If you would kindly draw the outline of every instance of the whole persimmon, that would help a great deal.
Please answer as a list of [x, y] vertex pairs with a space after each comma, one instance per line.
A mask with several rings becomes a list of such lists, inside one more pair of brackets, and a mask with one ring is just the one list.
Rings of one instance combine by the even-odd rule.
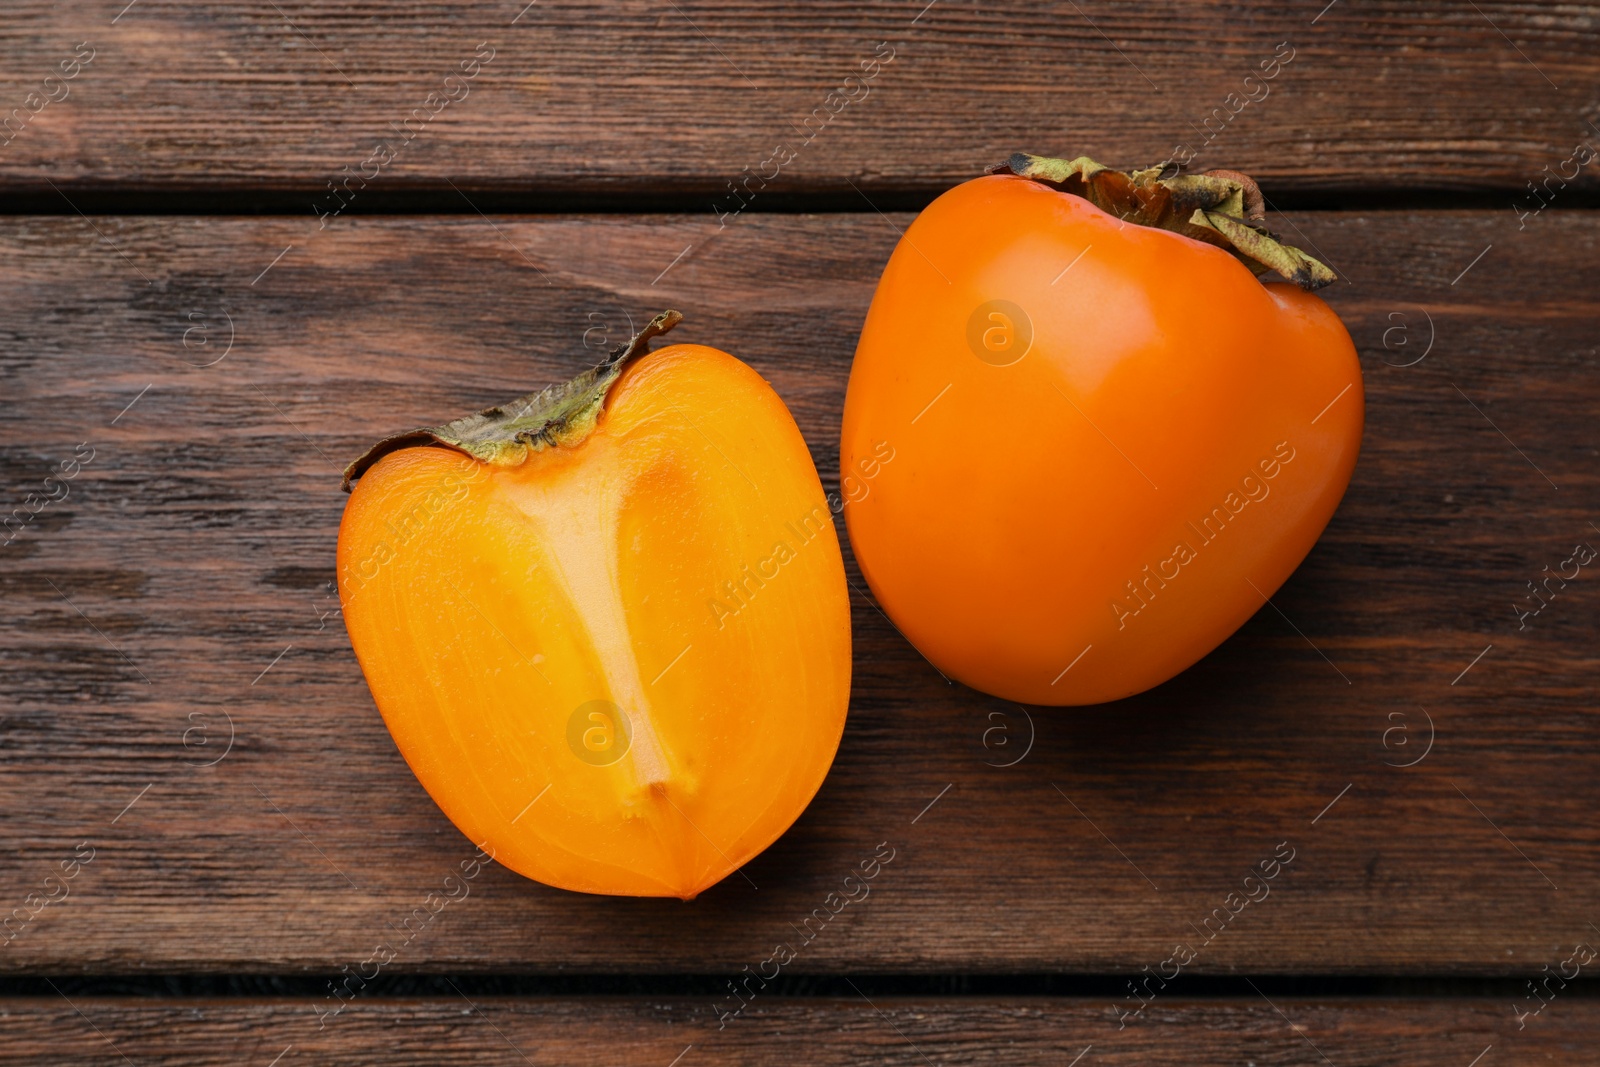
[[846, 714], [851, 668], [848, 592], [831, 514], [805, 442], [781, 399], [753, 369], [726, 353], [696, 344], [648, 350], [648, 341], [682, 318], [668, 311], [600, 366], [567, 383], [455, 422], [386, 439], [349, 467], [345, 484], [359, 477], [344, 514], [337, 548], [342, 610], [361, 669], [395, 742], [428, 793], [458, 828], [499, 862], [548, 885], [593, 893], [691, 898], [748, 862], [791, 826], [817, 791], [837, 750]]
[[[1265, 604], [1309, 552], [1341, 500], [1356, 461], [1363, 424], [1363, 385], [1356, 352], [1336, 313], [1309, 291], [1335, 279], [1330, 269], [1267, 232], [1263, 199], [1254, 181], [1233, 172], [1163, 176], [1159, 168], [1123, 174], [1082, 158], [1070, 161], [1020, 155], [939, 197], [908, 227], [882, 274], [859, 339], [843, 416], [841, 463], [849, 535], [863, 574], [883, 609], [910, 642], [944, 674], [984, 692], [1031, 705], [1083, 705], [1127, 697], [1167, 680], [1211, 651]], [[1294, 284], [1257, 279], [1273, 269]]]

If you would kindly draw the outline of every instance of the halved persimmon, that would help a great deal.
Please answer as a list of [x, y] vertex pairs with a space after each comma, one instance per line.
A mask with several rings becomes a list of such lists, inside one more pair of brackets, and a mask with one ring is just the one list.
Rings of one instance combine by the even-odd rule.
[[400, 750], [433, 799], [462, 832], [507, 866], [549, 885], [595, 893], [691, 898], [749, 861], [790, 826], [817, 792], [836, 751], [846, 714], [851, 668], [849, 606], [838, 540], [809, 451], [782, 400], [754, 370], [723, 352], [693, 344], [648, 351], [648, 341], [682, 317], [667, 311], [599, 368], [521, 402], [382, 442], [346, 472], [360, 477], [343, 516], [338, 547], [339, 582], [345, 622], [370, 689]]

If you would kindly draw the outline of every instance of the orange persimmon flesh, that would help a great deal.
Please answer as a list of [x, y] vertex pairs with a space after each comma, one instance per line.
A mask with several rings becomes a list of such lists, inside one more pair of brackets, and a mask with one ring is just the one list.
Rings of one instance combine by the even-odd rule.
[[754, 370], [708, 346], [674, 345], [640, 357], [612, 385], [591, 433], [575, 445], [532, 451], [520, 465], [494, 466], [439, 446], [405, 448], [380, 458], [355, 487], [339, 530], [338, 565], [344, 615], [356, 654], [388, 728], [419, 781], [456, 826], [504, 865], [548, 885], [592, 893], [691, 898], [747, 863], [789, 827], [816, 793], [834, 757], [845, 719], [851, 671], [849, 605], [838, 540], [808, 448], [780, 398]]

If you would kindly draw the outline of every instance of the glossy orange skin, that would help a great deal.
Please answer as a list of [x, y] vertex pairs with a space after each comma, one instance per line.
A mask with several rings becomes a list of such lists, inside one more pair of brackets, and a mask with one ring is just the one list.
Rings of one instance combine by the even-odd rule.
[[844, 409], [841, 460], [848, 532], [863, 574], [887, 615], [939, 671], [976, 689], [1025, 704], [1079, 705], [1119, 699], [1160, 684], [1203, 657], [1258, 611], [1305, 557], [1338, 506], [1356, 462], [1363, 423], [1363, 385], [1356, 353], [1342, 322], [1321, 299], [1286, 284], [1264, 284], [1227, 252], [1169, 232], [1122, 223], [1083, 199], [1006, 174], [968, 181], [940, 197], [912, 223], [882, 275], [859, 341]]
[[532, 453], [520, 466], [489, 466], [443, 448], [410, 448], [385, 456], [356, 484], [340, 529], [338, 567], [344, 618], [371, 691], [399, 748], [426, 790], [461, 831], [505, 865], [549, 885], [593, 893], [690, 898], [731, 873], [773, 842], [807, 806], [831, 764], [844, 726], [851, 670], [849, 604], [837, 536], [809, 451], [782, 401], [750, 367], [715, 349], [679, 344], [642, 356], [615, 383], [593, 433], [579, 444]]

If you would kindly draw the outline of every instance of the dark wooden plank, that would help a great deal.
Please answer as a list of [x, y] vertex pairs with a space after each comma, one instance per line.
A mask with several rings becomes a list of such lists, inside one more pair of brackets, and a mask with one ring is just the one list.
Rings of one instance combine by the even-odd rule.
[[74, 997], [0, 1002], [0, 1032], [10, 1065], [161, 1063], [190, 1065], [337, 1062], [503, 1065], [549, 1064], [709, 1067], [720, 1064], [897, 1065], [1028, 1064], [1143, 1065], [1233, 1063], [1270, 1067], [1328, 1062], [1347, 1067], [1404, 1062], [1415, 1067], [1466, 1067], [1487, 1051], [1484, 1063], [1590, 1064], [1600, 1031], [1600, 1012], [1592, 999], [1557, 999], [1519, 1031], [1510, 1002], [1489, 998], [1400, 1000], [1380, 1003], [1305, 998], [1178, 1000], [1152, 1007], [1148, 1018], [1119, 1030], [1116, 1015], [1100, 1002], [1039, 997], [991, 998], [774, 999], [753, 1004], [720, 1031], [714, 1007], [681, 998], [462, 999], [357, 1001], [320, 1029], [315, 1004], [290, 1000], [193, 1000]]
[[[264, 4], [17, 0], [0, 29], [0, 103], [18, 132], [0, 151], [0, 188], [54, 195], [117, 185], [164, 189], [207, 187], [295, 190], [294, 210], [333, 209], [326, 183], [357, 172], [355, 206], [409, 187], [517, 191], [568, 198], [585, 191], [688, 196], [733, 210], [727, 186], [751, 173], [777, 174], [767, 195], [820, 189], [857, 202], [845, 177], [866, 190], [939, 189], [1019, 150], [1048, 154], [1088, 152], [1112, 164], [1145, 164], [1188, 146], [1200, 165], [1245, 168], [1281, 192], [1380, 187], [1519, 191], [1596, 135], [1588, 90], [1600, 75], [1596, 5], [1511, 2], [1237, 3], [1220, 7], [1132, 2], [1095, 5], [841, 2], [783, 6], [726, 2], [598, 4], [541, 2]], [[480, 51], [491, 58], [466, 82], [444, 82]], [[86, 42], [89, 65], [71, 65], [75, 49]], [[1589, 167], [1576, 184], [1596, 189]]]
[[1520, 632], [1512, 604], [1577, 542], [1596, 544], [1596, 292], [1572, 279], [1600, 250], [1600, 217], [1550, 211], [1525, 235], [1502, 212], [1301, 214], [1281, 220], [1347, 275], [1327, 295], [1352, 327], [1368, 374], [1369, 428], [1352, 489], [1321, 543], [1274, 602], [1212, 656], [1158, 691], [1103, 709], [1032, 712], [1036, 741], [1015, 766], [1029, 729], [1022, 710], [943, 683], [863, 597], [853, 562], [856, 675], [851, 716], [833, 774], [798, 825], [747, 870], [690, 904], [571, 896], [493, 868], [415, 937], [400, 926], [471, 850], [415, 783], [376, 714], [328, 593], [340, 508], [337, 467], [379, 433], [467, 411], [569, 374], [594, 357], [584, 344], [670, 304], [689, 316], [678, 337], [721, 345], [755, 365], [788, 401], [830, 482], [849, 356], [878, 271], [906, 216], [751, 216], [661, 273], [705, 228], [692, 217], [380, 220], [316, 232], [293, 220], [16, 218], [0, 223], [7, 315], [0, 359], [0, 457], [8, 514], [84, 441], [94, 457], [0, 554], [0, 810], [6, 908], [19, 907], [86, 840], [96, 856], [3, 950], [0, 967], [14, 973], [338, 970], [389, 944], [402, 970], [731, 972], [766, 959], [880, 841], [898, 850], [871, 892], [800, 948], [792, 971], [1133, 971], [1162, 964], [1282, 841], [1296, 852], [1270, 893], [1197, 951], [1192, 971], [1537, 973], [1561, 946], [1597, 936], [1596, 630], [1600, 607], [1587, 569]]

